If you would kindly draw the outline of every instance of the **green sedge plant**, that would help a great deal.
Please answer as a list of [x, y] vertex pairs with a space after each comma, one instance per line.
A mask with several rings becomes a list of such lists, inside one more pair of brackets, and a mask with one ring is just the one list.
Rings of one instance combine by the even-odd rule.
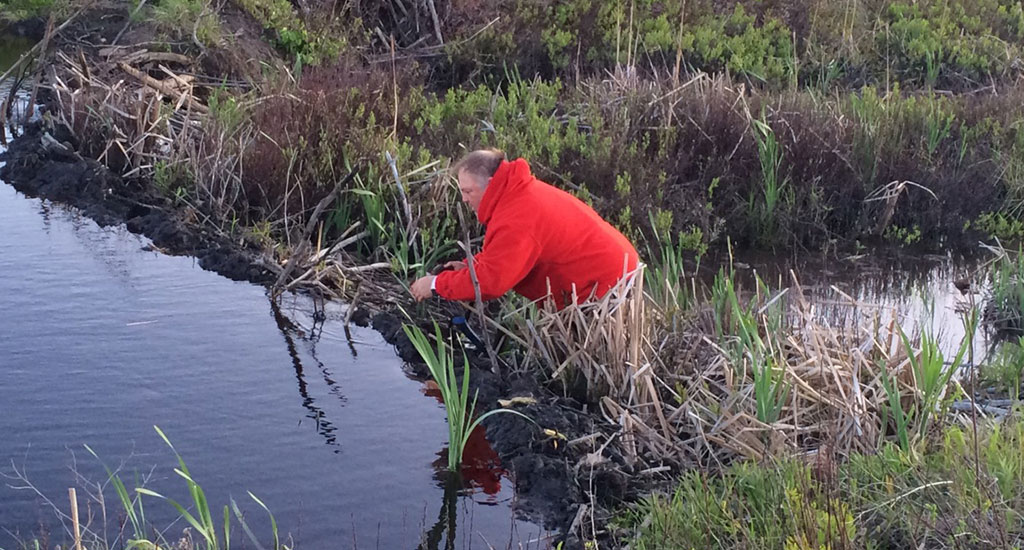
[[[891, 414], [900, 446], [905, 451], [909, 451], [913, 442], [927, 433], [930, 420], [939, 412], [948, 387], [953, 376], [961, 365], [970, 343], [968, 338], [963, 339], [952, 361], [947, 363], [939, 345], [939, 338], [923, 333], [920, 339], [920, 349], [916, 353], [909, 338], [900, 327], [899, 332], [903, 346], [907, 354], [915, 386], [917, 391], [912, 404], [906, 406], [902, 400], [903, 395], [896, 377], [890, 374], [884, 364], [880, 366], [881, 381], [887, 397], [887, 404], [884, 414], [887, 419]], [[971, 322], [967, 327], [971, 329], [976, 322]]]
[[[202, 537], [205, 550], [229, 550], [231, 545], [231, 512], [232, 510], [242, 529], [258, 549], [263, 547], [245, 520], [243, 514], [234, 499], [230, 499], [231, 506], [224, 505], [222, 516], [222, 529], [219, 533], [212, 509], [201, 486], [195, 481], [184, 460], [171, 443], [169, 439], [159, 427], [154, 426], [155, 430], [175, 454], [179, 465], [174, 472], [186, 481], [190, 495], [192, 512], [176, 501], [152, 490], [140, 487], [135, 490], [140, 495], [155, 497], [170, 503], [187, 523]], [[249, 495], [269, 516], [273, 538], [273, 550], [287, 550], [281, 543], [277, 524], [273, 515], [265, 504], [249, 491]], [[130, 500], [119, 479], [115, 484], [119, 497], [130, 518], [135, 516], [134, 500]], [[130, 542], [132, 548], [158, 548], [159, 545], [139, 538]], [[132, 519], [137, 538], [140, 530], [139, 525], [144, 526], [144, 515], [141, 525]], [[140, 501], [137, 508], [141, 514], [142, 506]]]
[[448, 469], [456, 472], [461, 463], [464, 448], [473, 430], [485, 419], [498, 413], [512, 413], [532, 422], [531, 418], [517, 411], [501, 408], [492, 410], [474, 419], [477, 402], [478, 392], [474, 393], [472, 401], [469, 400], [469, 364], [467, 358], [463, 357], [463, 374], [461, 382], [456, 377], [453, 354], [445, 342], [440, 326], [435, 322], [436, 349], [426, 334], [416, 326], [403, 325], [404, 331], [422, 358], [426, 363], [433, 379], [438, 385], [447, 414], [449, 432]]
[[925, 334], [920, 339], [920, 350], [919, 354], [914, 354], [908, 336], [900, 329], [900, 336], [909, 357], [916, 385], [921, 393], [921, 414], [919, 428], [919, 434], [923, 436], [927, 430], [930, 419], [937, 412], [952, 377], [960, 366], [968, 348], [969, 340], [964, 337], [951, 363], [947, 364], [939, 346], [938, 338]]
[[[757, 417], [762, 423], [771, 424], [777, 421], [788, 398], [789, 385], [785, 377], [785, 362], [777, 360], [773, 347], [761, 337], [758, 319], [758, 312], [741, 306], [733, 286], [729, 284], [728, 289], [728, 296], [732, 309], [732, 315], [737, 325], [741, 348], [740, 355], [746, 355], [751, 361]], [[765, 315], [765, 330], [771, 331], [771, 324]]]

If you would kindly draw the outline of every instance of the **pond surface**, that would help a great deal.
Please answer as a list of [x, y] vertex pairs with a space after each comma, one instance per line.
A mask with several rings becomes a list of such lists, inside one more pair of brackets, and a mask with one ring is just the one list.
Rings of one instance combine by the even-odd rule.
[[10, 35], [0, 33], [0, 73], [5, 71], [16, 62], [23, 52], [27, 51], [34, 45], [33, 41], [26, 38]]
[[[234, 497], [265, 544], [269, 537], [269, 522], [245, 492], [250, 490], [273, 511], [283, 534], [291, 534], [298, 548], [547, 548], [546, 532], [536, 525], [513, 518], [513, 482], [496, 469], [481, 472], [455, 487], [443, 471], [447, 434], [443, 407], [425, 392], [424, 384], [408, 377], [394, 351], [375, 331], [353, 327], [354, 346], [349, 344], [343, 330], [344, 306], [327, 304], [326, 320], [314, 322], [312, 301], [288, 295], [279, 307], [268, 299], [262, 287], [231, 281], [199, 268], [191, 258], [167, 256], [148, 250], [148, 241], [120, 227], [101, 228], [72, 209], [25, 197], [0, 182], [0, 460], [0, 548], [18, 547], [17, 540], [49, 530], [53, 542], [65, 541], [58, 516], [47, 499], [67, 513], [67, 487], [78, 486], [82, 517], [92, 514], [91, 530], [103, 531], [98, 502], [91, 502], [80, 481], [104, 482], [104, 467], [83, 448], [88, 444], [108, 466], [118, 467], [130, 488], [136, 476], [148, 477], [147, 487], [185, 503], [185, 482], [174, 473], [175, 457], [152, 427], [163, 429], [214, 506], [214, 517]], [[145, 511], [152, 524], [163, 529], [176, 517], [170, 505], [149, 497]], [[108, 486], [107, 514], [113, 519], [122, 514]], [[167, 530], [167, 539], [178, 540], [185, 525], [181, 520]], [[0, 73], [11, 56], [0, 52]], [[24, 488], [23, 474], [39, 492]], [[117, 520], [111, 520], [107, 531], [111, 537]], [[245, 536], [236, 530], [233, 542]]]
[[[951, 360], [965, 337], [964, 317], [973, 304], [981, 311], [986, 297], [984, 263], [993, 256], [981, 249], [926, 253], [897, 248], [877, 248], [863, 254], [820, 254], [805, 252], [788, 255], [744, 254], [734, 264], [737, 279], [748, 291], [756, 288], [755, 277], [761, 279], [773, 293], [785, 288], [782, 299], [792, 305], [800, 300], [819, 323], [833, 327], [862, 326], [864, 335], [876, 322], [883, 326], [895, 319], [909, 336], [924, 332], [936, 338], [947, 360]], [[982, 362], [991, 342], [984, 330], [975, 331], [973, 343], [975, 364]], [[710, 282], [721, 265], [728, 265], [728, 258], [717, 258], [705, 263], [700, 272], [700, 279]], [[975, 283], [969, 290], [961, 291], [965, 279]]]

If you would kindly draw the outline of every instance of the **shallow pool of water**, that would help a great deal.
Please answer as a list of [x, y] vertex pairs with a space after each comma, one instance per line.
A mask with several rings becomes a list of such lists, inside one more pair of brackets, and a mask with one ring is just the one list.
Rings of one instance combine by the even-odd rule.
[[[250, 490], [271, 508], [282, 530], [301, 548], [462, 548], [547, 547], [542, 528], [514, 518], [512, 481], [491, 471], [453, 487], [443, 469], [447, 434], [443, 407], [405, 372], [393, 349], [372, 329], [353, 328], [354, 346], [343, 333], [344, 306], [328, 303], [325, 320], [315, 322], [313, 304], [306, 297], [287, 296], [279, 307], [268, 299], [262, 287], [231, 281], [199, 268], [192, 258], [166, 256], [147, 249], [148, 241], [120, 227], [101, 228], [72, 209], [25, 197], [0, 182], [0, 442], [0, 548], [18, 546], [16, 541], [48, 530], [54, 543], [63, 539], [59, 513], [68, 513], [67, 487], [78, 486], [81, 512], [90, 529], [103, 533], [100, 504], [89, 498], [84, 482], [105, 482], [104, 467], [84, 449], [86, 444], [127, 481], [145, 476], [147, 487], [181, 501], [188, 500], [184, 481], [174, 473], [175, 456], [153, 429], [157, 425], [167, 434], [218, 513], [234, 497], [263, 541], [269, 540], [269, 523], [246, 493]], [[150, 523], [163, 529], [177, 516], [169, 505], [149, 497], [145, 504]], [[107, 537], [112, 537], [120, 511], [107, 487]], [[166, 538], [176, 541], [186, 525], [180, 521], [167, 529]]]
[[34, 44], [32, 41], [26, 38], [0, 33], [0, 73], [5, 71], [16, 62], [23, 52], [28, 51]]
[[[733, 261], [736, 278], [748, 292], [756, 287], [755, 278], [760, 278], [773, 294], [782, 289], [786, 292], [780, 299], [791, 305], [802, 302], [804, 311], [812, 315], [819, 324], [835, 327], [859, 327], [866, 336], [876, 323], [884, 326], [894, 319], [910, 336], [924, 332], [938, 339], [941, 348], [949, 360], [965, 338], [964, 318], [973, 305], [982, 310], [986, 299], [984, 262], [994, 256], [979, 247], [975, 250], [947, 251], [943, 253], [926, 253], [896, 248], [878, 248], [862, 254], [836, 254], [824, 255], [809, 253], [782, 255], [744, 253]], [[981, 362], [992, 342], [980, 327], [973, 338], [975, 362]], [[699, 279], [710, 283], [718, 269], [729, 264], [728, 258], [716, 258], [704, 262]], [[963, 282], [969, 279], [974, 285], [965, 289]]]

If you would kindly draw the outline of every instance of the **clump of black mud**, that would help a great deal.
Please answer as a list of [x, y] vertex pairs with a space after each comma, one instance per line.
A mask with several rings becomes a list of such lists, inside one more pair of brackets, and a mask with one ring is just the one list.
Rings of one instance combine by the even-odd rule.
[[26, 195], [64, 203], [76, 207], [103, 227], [124, 223], [130, 231], [144, 235], [152, 240], [153, 246], [166, 253], [196, 256], [201, 267], [232, 279], [265, 284], [273, 281], [272, 273], [264, 266], [261, 252], [255, 244], [245, 243], [241, 245], [214, 231], [187, 221], [187, 214], [143, 183], [121, 178], [96, 161], [82, 157], [77, 153], [79, 142], [65, 127], [59, 125], [47, 131], [40, 122], [25, 128], [25, 133], [12, 142], [6, 152], [0, 153], [0, 161], [7, 162], [0, 170], [0, 179]]

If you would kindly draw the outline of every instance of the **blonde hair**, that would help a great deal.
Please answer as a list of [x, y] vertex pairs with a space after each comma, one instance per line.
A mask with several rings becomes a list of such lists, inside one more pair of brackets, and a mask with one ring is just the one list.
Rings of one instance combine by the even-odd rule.
[[505, 153], [500, 150], [491, 148], [472, 151], [461, 158], [453, 167], [453, 172], [457, 177], [461, 172], [465, 172], [475, 178], [481, 188], [485, 188], [489, 180], [497, 170], [502, 161], [506, 160]]

